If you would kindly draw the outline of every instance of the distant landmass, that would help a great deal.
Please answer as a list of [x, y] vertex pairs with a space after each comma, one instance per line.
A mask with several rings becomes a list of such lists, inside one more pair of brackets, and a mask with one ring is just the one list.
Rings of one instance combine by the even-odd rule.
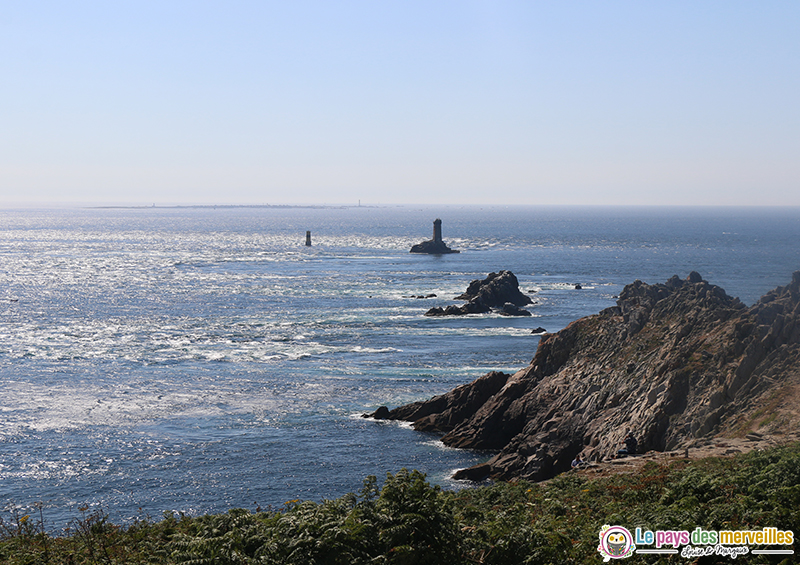
[[791, 284], [771, 290], [750, 308], [693, 272], [685, 279], [674, 276], [663, 284], [648, 284], [638, 280], [624, 287], [616, 306], [573, 322], [557, 333], [543, 335], [531, 364], [513, 375], [494, 371], [443, 395], [390, 410], [384, 406], [372, 415], [377, 418], [411, 421], [416, 430], [440, 432], [447, 446], [498, 451], [488, 462], [457, 472], [456, 478], [478, 480], [486, 478], [544, 480], [568, 469], [578, 453], [591, 463], [614, 459], [629, 430], [638, 439], [638, 452], [680, 450], [702, 446], [719, 437], [788, 437], [797, 434], [800, 409], [800, 272], [794, 272]]
[[361, 208], [377, 208], [378, 206], [361, 205], [360, 203], [356, 205], [298, 205], [276, 204], [201, 204], [194, 205], [190, 204], [183, 205], [179, 204], [170, 205], [166, 204], [132, 205], [105, 205], [87, 206], [84, 208], [93, 209], [150, 209], [154, 208], [163, 209], [229, 209], [250, 208], [259, 209], [263, 208], [272, 209], [338, 209]]

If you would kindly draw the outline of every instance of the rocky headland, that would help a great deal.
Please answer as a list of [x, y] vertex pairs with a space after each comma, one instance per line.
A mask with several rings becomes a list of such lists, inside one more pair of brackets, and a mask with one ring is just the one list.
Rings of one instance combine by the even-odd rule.
[[445, 307], [435, 307], [428, 310], [424, 315], [428, 316], [444, 316], [463, 315], [495, 311], [502, 315], [513, 316], [531, 316], [530, 312], [520, 307], [533, 303], [531, 299], [520, 291], [517, 278], [512, 272], [504, 270], [497, 273], [491, 273], [484, 279], [473, 280], [464, 293], [454, 299], [459, 300], [464, 300], [468, 302], [460, 306], [452, 305]]
[[495, 371], [435, 398], [389, 410], [384, 406], [371, 416], [413, 422], [414, 429], [444, 433], [442, 440], [448, 446], [497, 452], [488, 462], [457, 472], [456, 478], [476, 480], [487, 478], [545, 480], [567, 469], [578, 452], [591, 463], [611, 462], [629, 428], [639, 440], [638, 452], [680, 453], [727, 438], [796, 438], [800, 413], [800, 271], [795, 272], [789, 285], [772, 290], [749, 308], [693, 271], [686, 280], [675, 276], [662, 284], [647, 284], [638, 280], [623, 289], [615, 306], [576, 321], [557, 333], [543, 335], [531, 364], [512, 375]]

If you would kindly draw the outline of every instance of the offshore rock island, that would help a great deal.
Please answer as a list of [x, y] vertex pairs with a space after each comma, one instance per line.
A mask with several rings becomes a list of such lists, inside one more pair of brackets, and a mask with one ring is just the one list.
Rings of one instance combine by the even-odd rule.
[[426, 312], [424, 316], [440, 316], [463, 315], [479, 313], [487, 313], [494, 310], [502, 315], [511, 316], [532, 316], [530, 312], [520, 307], [534, 303], [531, 299], [520, 291], [517, 278], [511, 271], [503, 270], [498, 273], [491, 273], [483, 280], [478, 279], [471, 282], [465, 292], [454, 299], [459, 300], [464, 300], [468, 302], [461, 306], [450, 305], [444, 308], [440, 307], [433, 307]]
[[543, 335], [530, 365], [512, 375], [494, 371], [443, 395], [390, 410], [382, 406], [372, 417], [413, 422], [414, 429], [441, 433], [447, 446], [499, 452], [487, 462], [458, 472], [454, 478], [474, 480], [523, 478], [539, 482], [569, 469], [576, 454], [593, 463], [613, 458], [629, 429], [639, 439], [638, 453], [695, 448], [721, 437], [792, 436], [798, 431], [800, 387], [800, 270], [789, 285], [772, 290], [749, 308], [693, 271], [685, 281], [675, 275], [663, 284], [647, 284], [638, 280], [623, 289], [615, 306], [576, 321], [557, 333]]
[[443, 254], [461, 253], [460, 251], [449, 248], [442, 240], [442, 232], [441, 228], [442, 224], [442, 220], [438, 218], [433, 222], [433, 239], [424, 241], [418, 244], [413, 245], [409, 253], [432, 254], [438, 255]]

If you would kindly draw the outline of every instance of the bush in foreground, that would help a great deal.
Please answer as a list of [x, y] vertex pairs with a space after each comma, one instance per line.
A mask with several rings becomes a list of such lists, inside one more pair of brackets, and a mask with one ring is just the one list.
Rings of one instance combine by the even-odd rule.
[[[591, 480], [568, 472], [542, 486], [521, 481], [449, 492], [427, 483], [422, 473], [404, 470], [388, 476], [382, 487], [370, 476], [360, 493], [321, 503], [292, 501], [281, 511], [258, 512], [236, 509], [223, 514], [192, 517], [167, 513], [161, 521], [139, 521], [126, 528], [111, 524], [103, 513], [85, 514], [73, 521], [64, 536], [56, 537], [46, 534], [42, 516], [12, 516], [0, 522], [0, 563], [21, 564], [243, 564], [434, 564], [599, 563], [598, 536], [603, 523], [654, 530], [733, 529], [760, 529], [769, 526], [800, 533], [800, 446], [796, 445], [732, 458], [677, 462], [667, 465], [648, 463], [640, 473]], [[728, 563], [732, 559], [712, 556], [691, 560], [677, 556], [638, 556], [628, 562], [665, 563]], [[796, 556], [739, 556], [735, 563], [794, 563]]]

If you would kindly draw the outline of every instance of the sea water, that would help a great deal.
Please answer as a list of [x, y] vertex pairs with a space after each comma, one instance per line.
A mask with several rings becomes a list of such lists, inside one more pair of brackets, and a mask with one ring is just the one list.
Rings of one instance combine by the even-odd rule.
[[[279, 508], [292, 499], [324, 500], [359, 490], [365, 477], [414, 467], [445, 488], [457, 488], [451, 472], [486, 459], [492, 454], [444, 447], [436, 434], [417, 433], [407, 425], [360, 418], [381, 405], [394, 406], [440, 394], [492, 370], [517, 371], [533, 358], [539, 339], [532, 330], [559, 331], [571, 321], [612, 305], [624, 285], [640, 279], [653, 284], [694, 270], [749, 305], [770, 289], [787, 284], [800, 265], [800, 209], [455, 207], [306, 208], [238, 207], [0, 210], [0, 496], [7, 511], [42, 503], [48, 523], [62, 526], [82, 508], [102, 509], [120, 524], [170, 510], [192, 514], [224, 511], [230, 508]], [[504, 269], [515, 272], [522, 290], [533, 298], [532, 317], [514, 318], [490, 314], [442, 318], [424, 317], [427, 308], [452, 304], [470, 281]], [[442, 217], [444, 240], [461, 254], [434, 256], [409, 254], [410, 246], [430, 237], [434, 218]], [[304, 246], [306, 230], [312, 231], [312, 247]]]

